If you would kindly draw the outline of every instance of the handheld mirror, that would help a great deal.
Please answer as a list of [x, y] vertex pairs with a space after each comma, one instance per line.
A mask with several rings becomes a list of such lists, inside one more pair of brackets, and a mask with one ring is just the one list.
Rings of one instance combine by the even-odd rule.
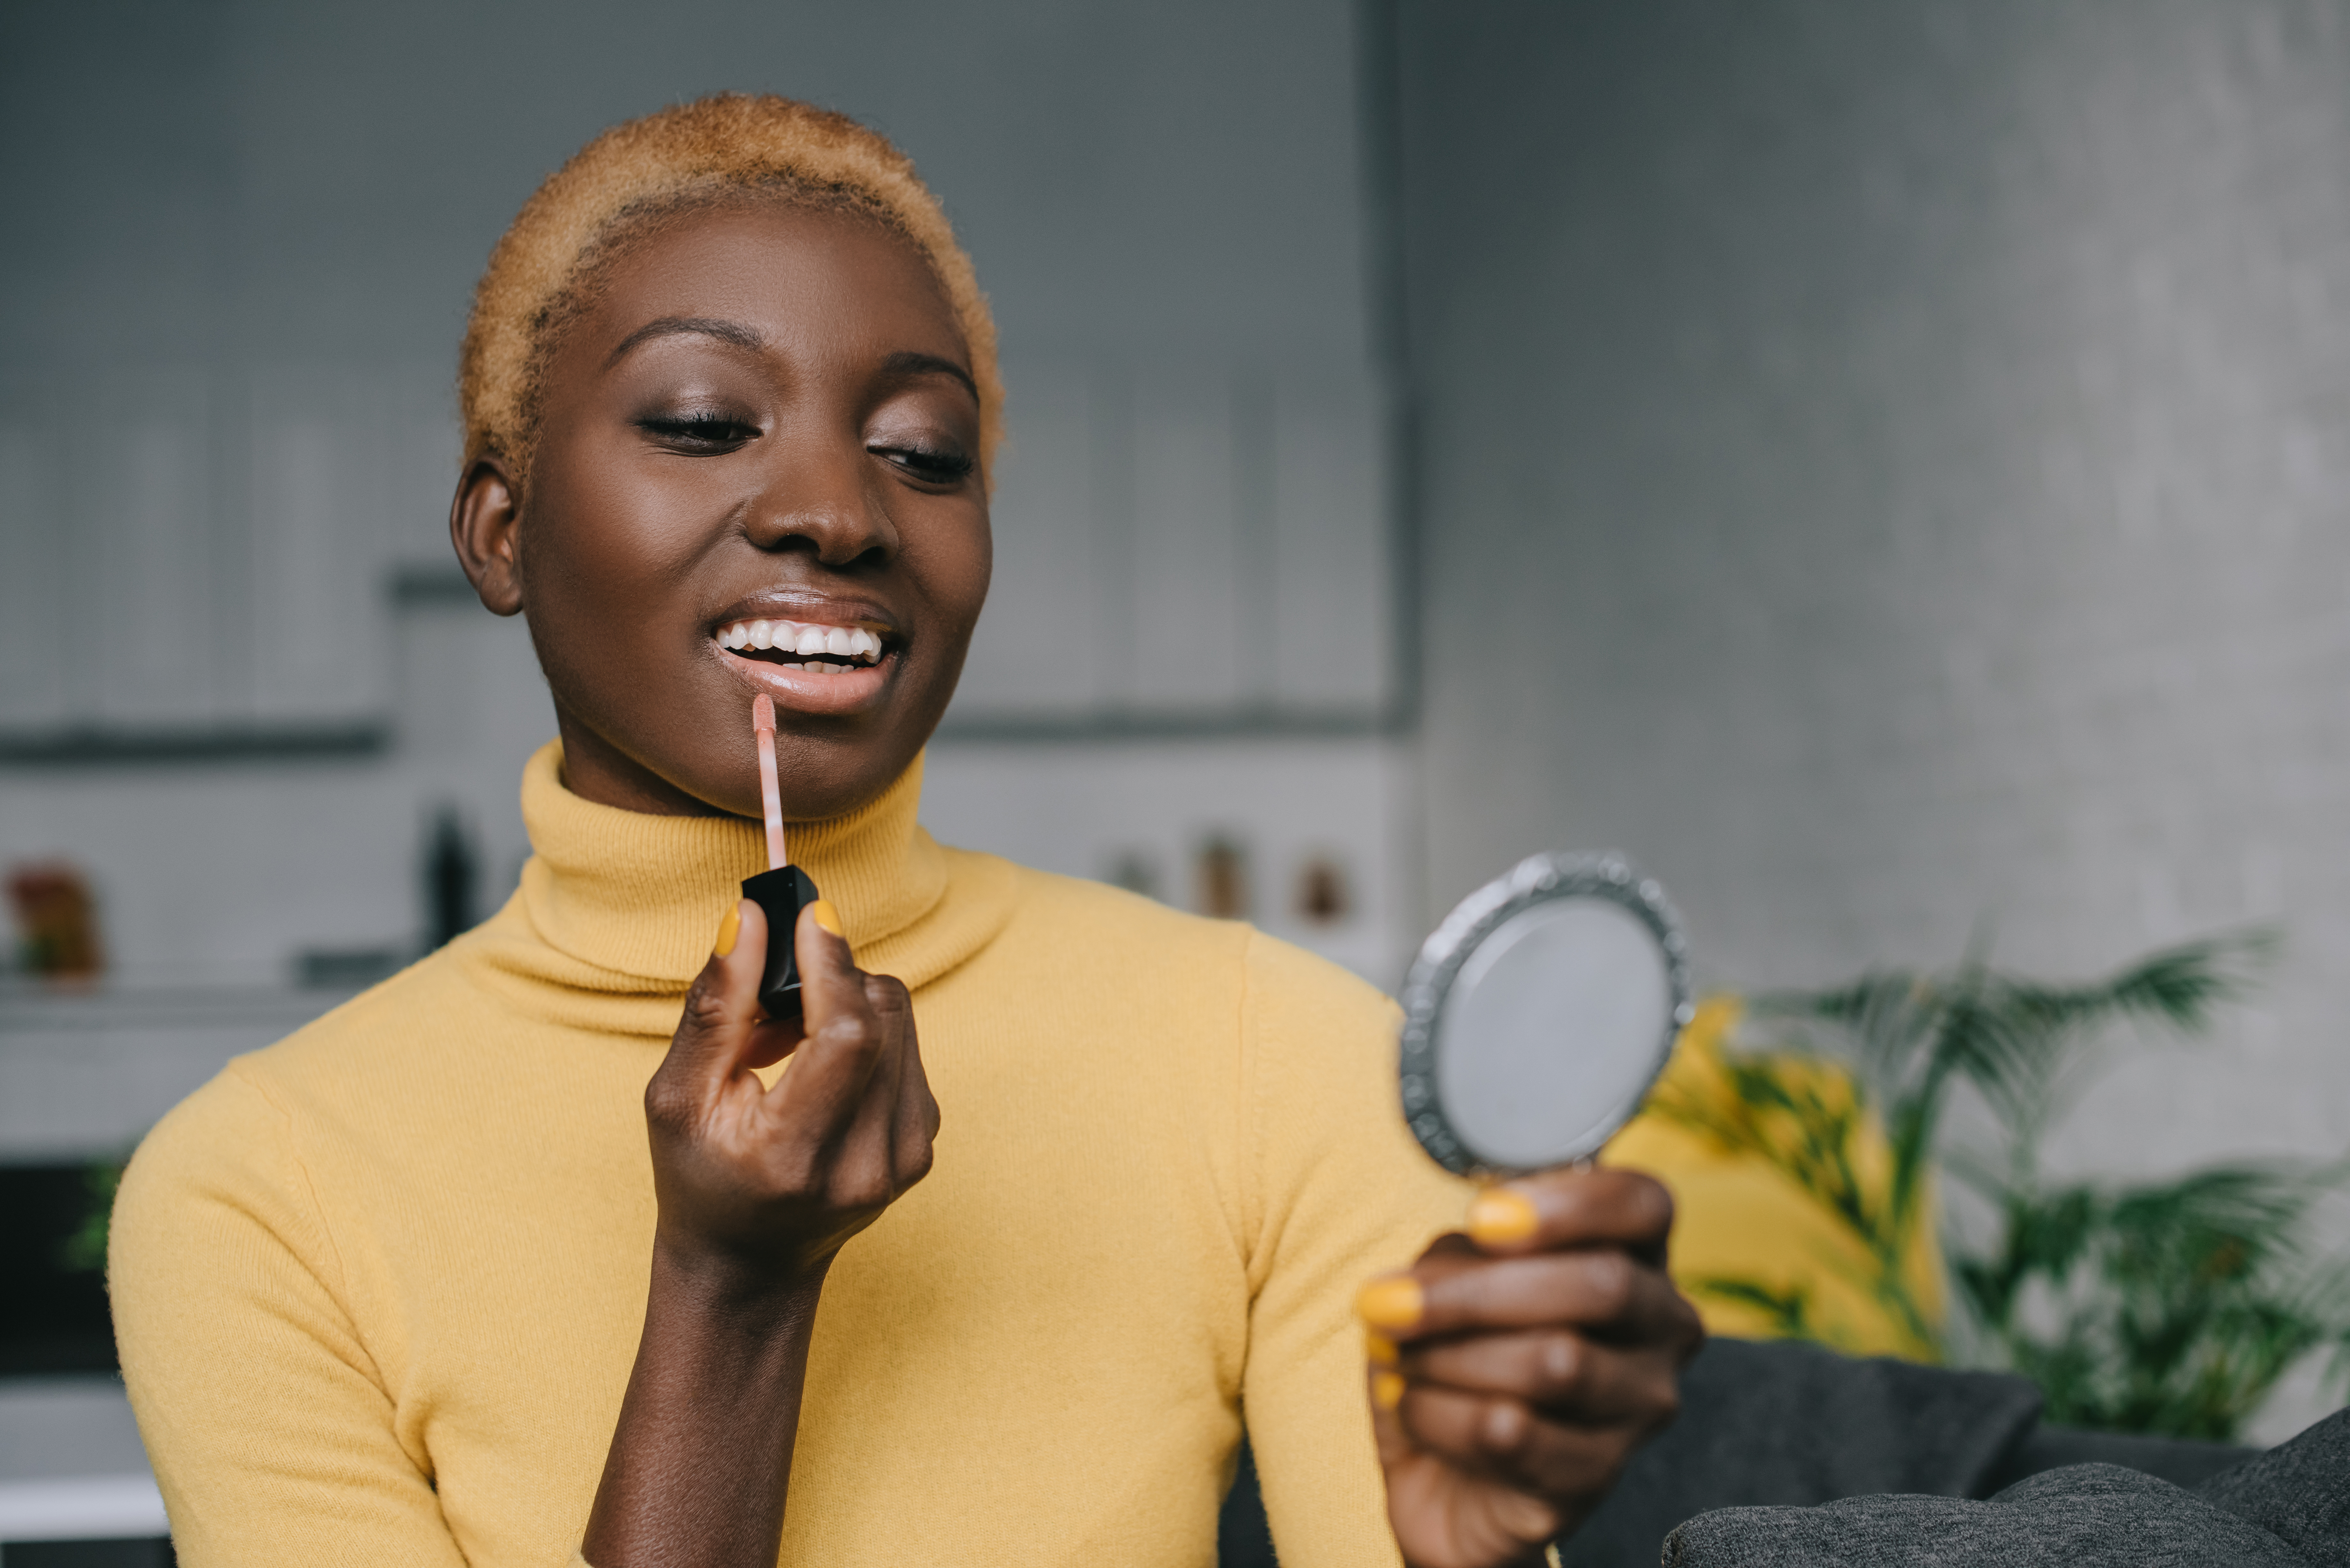
[[1547, 854], [1532, 857], [1464, 899], [1425, 942], [1406, 981], [1399, 1075], [1404, 1116], [1424, 1149], [1446, 1168], [1463, 1175], [1515, 1175], [1589, 1158], [1635, 1113], [1692, 1013], [1680, 923], [1659, 882], [1643, 877], [1622, 856]]

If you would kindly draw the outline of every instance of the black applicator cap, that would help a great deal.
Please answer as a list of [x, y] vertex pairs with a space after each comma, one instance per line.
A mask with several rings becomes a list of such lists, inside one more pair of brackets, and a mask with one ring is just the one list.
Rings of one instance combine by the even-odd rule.
[[742, 895], [759, 906], [767, 919], [767, 949], [759, 993], [760, 1002], [769, 1018], [779, 1021], [798, 1017], [802, 1012], [801, 981], [795, 960], [794, 938], [800, 911], [821, 896], [813, 882], [797, 866], [788, 865], [754, 875], [742, 883]]

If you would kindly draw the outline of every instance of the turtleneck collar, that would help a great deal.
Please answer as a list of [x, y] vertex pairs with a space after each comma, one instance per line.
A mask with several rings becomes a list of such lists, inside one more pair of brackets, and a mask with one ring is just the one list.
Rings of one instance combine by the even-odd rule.
[[[592, 803], [572, 793], [563, 780], [561, 742], [552, 741], [531, 758], [524, 773], [520, 804], [534, 851], [515, 898], [475, 943], [498, 969], [536, 971], [536, 977], [594, 992], [672, 996], [683, 991], [706, 961], [722, 917], [743, 879], [766, 868], [761, 826], [733, 816], [685, 817], [641, 814]], [[791, 829], [790, 854], [839, 910], [860, 966], [920, 986], [978, 951], [1008, 918], [1013, 893], [1011, 867], [999, 860], [941, 848], [917, 822], [923, 768], [920, 757], [879, 798], [843, 817]]]

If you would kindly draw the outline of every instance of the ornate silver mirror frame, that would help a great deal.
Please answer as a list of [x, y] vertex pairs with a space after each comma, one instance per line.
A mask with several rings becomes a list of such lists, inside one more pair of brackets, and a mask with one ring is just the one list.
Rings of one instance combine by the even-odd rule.
[[[1531, 1043], [1531, 1049], [1552, 1053], [1602, 1048], [1623, 1056], [1604, 1064], [1603, 1081], [1629, 1091], [1607, 1094], [1606, 1104], [1562, 1107], [1562, 1117], [1574, 1123], [1546, 1152], [1545, 1166], [1587, 1159], [1634, 1114], [1670, 1054], [1679, 1032], [1694, 1016], [1687, 970], [1687, 942], [1677, 913], [1658, 881], [1644, 877], [1620, 853], [1534, 855], [1464, 899], [1426, 940], [1407, 978], [1401, 999], [1406, 1015], [1399, 1063], [1404, 1117], [1422, 1147], [1445, 1168], [1462, 1175], [1512, 1175], [1538, 1167], [1494, 1158], [1460, 1127], [1458, 1108], [1448, 1114], [1440, 1062], [1446, 1006], [1479, 949], [1530, 912], [1571, 899], [1597, 899], [1628, 913], [1654, 940], [1668, 993], [1660, 1038], [1595, 1042], [1563, 1037]], [[1533, 928], [1519, 929], [1521, 941]]]

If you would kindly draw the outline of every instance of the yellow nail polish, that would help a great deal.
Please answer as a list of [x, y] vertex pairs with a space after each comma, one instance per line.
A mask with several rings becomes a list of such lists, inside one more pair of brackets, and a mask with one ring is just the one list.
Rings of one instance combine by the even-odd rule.
[[740, 901], [729, 905], [722, 921], [713, 949], [715, 957], [723, 958], [729, 956], [736, 946], [741, 922]]
[[828, 899], [819, 898], [806, 906], [814, 921], [820, 929], [834, 936], [845, 936], [844, 929], [837, 909]]
[[1424, 1295], [1419, 1281], [1408, 1275], [1395, 1275], [1371, 1282], [1360, 1290], [1356, 1303], [1359, 1316], [1367, 1324], [1378, 1328], [1398, 1330], [1412, 1328], [1419, 1322], [1424, 1307]]
[[1406, 1379], [1400, 1375], [1390, 1371], [1383, 1371], [1375, 1375], [1371, 1381], [1371, 1397], [1376, 1406], [1382, 1410], [1393, 1410], [1400, 1404], [1407, 1388]]
[[1469, 1234], [1477, 1243], [1492, 1245], [1512, 1245], [1529, 1240], [1538, 1232], [1541, 1220], [1534, 1203], [1523, 1193], [1504, 1186], [1481, 1192], [1471, 1206], [1468, 1220]]
[[1399, 1362], [1399, 1351], [1395, 1342], [1374, 1330], [1367, 1329], [1365, 1334], [1367, 1358], [1370, 1363], [1381, 1366], [1392, 1367]]

